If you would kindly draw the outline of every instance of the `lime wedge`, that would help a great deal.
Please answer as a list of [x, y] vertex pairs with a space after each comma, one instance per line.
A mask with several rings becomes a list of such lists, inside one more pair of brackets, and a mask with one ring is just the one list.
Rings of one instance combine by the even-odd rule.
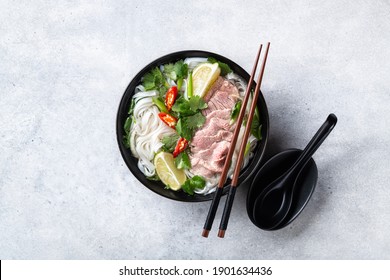
[[179, 190], [186, 180], [186, 176], [184, 170], [179, 170], [181, 169], [176, 168], [174, 161], [173, 154], [165, 152], [160, 152], [155, 156], [154, 161], [154, 166], [155, 164], [157, 174], [162, 182], [171, 189], [176, 191]]
[[215, 81], [217, 80], [219, 76], [221, 71], [219, 67], [218, 63], [202, 63], [197, 66], [193, 71], [192, 75], [193, 89], [193, 95], [197, 95], [201, 97], [203, 97], [207, 92]]

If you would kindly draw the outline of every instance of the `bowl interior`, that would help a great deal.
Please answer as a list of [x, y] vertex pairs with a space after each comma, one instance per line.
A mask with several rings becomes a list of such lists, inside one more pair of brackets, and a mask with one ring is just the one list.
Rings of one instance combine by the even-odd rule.
[[[237, 64], [229, 59], [217, 54], [205, 51], [189, 50], [169, 54], [157, 59], [146, 66], [135, 76], [126, 89], [120, 102], [116, 121], [117, 139], [120, 151], [126, 164], [134, 176], [145, 186], [154, 192], [167, 198], [180, 201], [191, 202], [197, 202], [211, 200], [214, 194], [202, 195], [195, 194], [191, 196], [181, 191], [173, 191], [169, 189], [165, 189], [161, 182], [148, 180], [138, 168], [137, 164], [138, 160], [131, 155], [131, 151], [124, 146], [123, 141], [124, 130], [123, 128], [125, 120], [128, 116], [128, 111], [134, 91], [135, 87], [141, 83], [141, 79], [148, 71], [157, 66], [189, 57], [213, 57], [220, 61], [229, 65], [233, 71], [247, 81], [249, 80], [249, 74]], [[249, 179], [254, 173], [256, 169], [259, 165], [265, 149], [268, 137], [269, 120], [267, 108], [263, 95], [260, 93], [258, 101], [258, 106], [260, 114], [260, 119], [262, 126], [262, 140], [258, 142], [254, 155], [247, 167], [240, 172], [239, 183], [243, 183]], [[230, 184], [230, 180], [228, 180], [222, 193], [226, 193]]]

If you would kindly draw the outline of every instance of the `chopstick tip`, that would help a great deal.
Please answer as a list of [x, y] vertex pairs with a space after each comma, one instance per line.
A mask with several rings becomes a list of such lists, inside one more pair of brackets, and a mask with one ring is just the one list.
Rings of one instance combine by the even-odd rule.
[[224, 238], [225, 234], [225, 230], [221, 230], [221, 228], [218, 232], [218, 237], [223, 238]]
[[209, 230], [205, 229], [204, 229], [202, 233], [202, 236], [206, 238], [207, 238], [209, 234]]

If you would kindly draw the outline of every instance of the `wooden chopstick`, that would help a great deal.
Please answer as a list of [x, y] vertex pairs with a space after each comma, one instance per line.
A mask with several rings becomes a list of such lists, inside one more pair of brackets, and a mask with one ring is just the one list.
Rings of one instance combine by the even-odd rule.
[[258, 63], [262, 48], [262, 44], [261, 44], [257, 53], [255, 61], [248, 84], [243, 102], [241, 108], [239, 115], [236, 122], [236, 127], [233, 135], [231, 144], [227, 155], [225, 161], [222, 173], [216, 190], [211, 204], [209, 210], [203, 229], [202, 236], [207, 238], [212, 226], [219, 203], [224, 185], [225, 184], [232, 157], [234, 153], [235, 148], [242, 123], [245, 114], [245, 110], [248, 102], [252, 85], [255, 75]]
[[227, 227], [233, 203], [237, 185], [238, 185], [238, 179], [244, 157], [246, 147], [248, 139], [250, 134], [253, 117], [255, 113], [256, 108], [263, 76], [266, 62], [270, 45], [268, 41], [266, 48], [257, 83], [253, 96], [252, 104], [251, 105], [250, 110], [245, 128], [244, 135], [241, 144], [238, 157], [234, 171], [230, 189], [226, 200], [224, 209], [218, 233], [218, 237], [223, 238], [225, 234]]

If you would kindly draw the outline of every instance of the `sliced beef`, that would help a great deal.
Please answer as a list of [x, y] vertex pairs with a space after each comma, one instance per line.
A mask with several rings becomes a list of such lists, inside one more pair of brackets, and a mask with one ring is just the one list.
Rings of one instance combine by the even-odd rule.
[[204, 99], [206, 102], [207, 103], [217, 90], [221, 88], [225, 80], [224, 78], [220, 77], [219, 77], [204, 97]]
[[[191, 153], [190, 158], [192, 167], [192, 171], [196, 170], [205, 174], [195, 173], [201, 175], [205, 177], [205, 175], [211, 175], [210, 170], [213, 177], [217, 173], [221, 173], [222, 171], [226, 156], [228, 152], [230, 142], [224, 141], [219, 141], [221, 142], [216, 142], [211, 145], [208, 149], [204, 149], [196, 153]], [[204, 169], [207, 169], [206, 173]]]
[[193, 153], [198, 151], [200, 152], [204, 149], [208, 149], [215, 143], [217, 143], [221, 141], [226, 141], [230, 143], [233, 135], [233, 133], [229, 131], [221, 130], [214, 135], [212, 135], [204, 133], [204, 135], [199, 135], [199, 137], [194, 138], [194, 141], [192, 141], [192, 145], [194, 150], [192, 151]]
[[208, 105], [207, 109], [203, 110], [203, 114], [206, 116], [212, 112], [220, 110], [227, 109], [231, 110], [239, 98], [239, 93], [237, 87], [229, 81], [219, 77], [216, 83], [220, 86], [216, 89], [215, 84], [211, 89], [206, 95], [205, 99]]
[[235, 126], [230, 124], [230, 117], [231, 111], [235, 104], [239, 100], [239, 95], [237, 87], [226, 79], [219, 77], [206, 95], [205, 100], [209, 107], [201, 112], [207, 118], [202, 128], [197, 130], [191, 142], [191, 151], [190, 158], [192, 167], [190, 171], [194, 174], [201, 175], [207, 179], [214, 178], [221, 174], [227, 154], [229, 149]]

